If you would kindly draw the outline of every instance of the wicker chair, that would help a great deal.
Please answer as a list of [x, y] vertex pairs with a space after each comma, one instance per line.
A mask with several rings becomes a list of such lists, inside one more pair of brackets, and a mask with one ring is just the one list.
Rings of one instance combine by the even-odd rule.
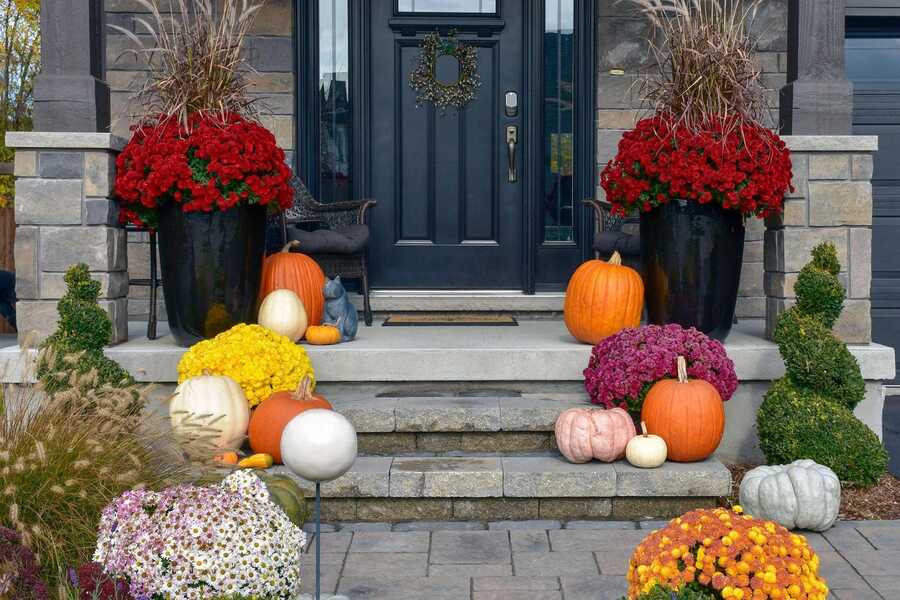
[[583, 200], [583, 204], [592, 207], [594, 214], [595, 228], [592, 246], [595, 258], [607, 259], [615, 251], [619, 251], [624, 263], [640, 271], [641, 254], [640, 249], [640, 234], [622, 230], [623, 228], [634, 229], [639, 222], [639, 217], [621, 217], [612, 213], [609, 201], [590, 198]]
[[[342, 279], [359, 279], [364, 305], [364, 320], [367, 326], [372, 325], [372, 314], [369, 297], [369, 287], [367, 263], [368, 226], [366, 220], [368, 210], [377, 204], [372, 199], [330, 203], [321, 203], [315, 200], [307, 188], [297, 177], [292, 182], [295, 194], [294, 205], [281, 213], [279, 219], [281, 243], [300, 237], [301, 246], [299, 250], [312, 257], [321, 267], [328, 277], [340, 275]], [[305, 243], [303, 237], [322, 232], [304, 232], [298, 226], [305, 223], [322, 223], [327, 225], [326, 236], [320, 236], [313, 244]]]

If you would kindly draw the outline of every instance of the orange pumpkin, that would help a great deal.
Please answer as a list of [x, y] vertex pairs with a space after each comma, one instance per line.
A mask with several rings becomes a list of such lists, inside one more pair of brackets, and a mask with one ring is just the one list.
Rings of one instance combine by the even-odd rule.
[[307, 313], [308, 325], [318, 325], [321, 321], [324, 310], [324, 300], [323, 289], [325, 282], [325, 275], [319, 265], [310, 257], [301, 253], [291, 252], [292, 248], [299, 246], [299, 242], [295, 241], [288, 242], [280, 252], [271, 255], [265, 259], [259, 298], [263, 299], [270, 293], [278, 289], [286, 289], [294, 291], [300, 298]]
[[306, 340], [309, 344], [318, 345], [331, 345], [341, 342], [342, 337], [339, 329], [332, 325], [327, 324], [318, 326], [308, 327], [306, 331]]
[[310, 377], [303, 377], [296, 391], [281, 391], [273, 393], [256, 408], [251, 417], [248, 429], [249, 443], [254, 453], [271, 455], [276, 463], [282, 463], [280, 449], [282, 432], [286, 426], [295, 416], [309, 409], [324, 409], [333, 410], [332, 406], [323, 396], [312, 393], [311, 387], [312, 383]]
[[725, 419], [723, 402], [716, 388], [705, 380], [688, 380], [686, 360], [680, 355], [677, 360], [678, 378], [659, 381], [652, 386], [644, 400], [641, 417], [650, 433], [662, 437], [668, 448], [668, 460], [680, 462], [694, 462], [704, 460], [716, 450], [723, 436]]
[[591, 260], [582, 264], [571, 277], [567, 287], [564, 305], [564, 321], [572, 336], [584, 343], [596, 344], [603, 339], [624, 329], [639, 326], [644, 300], [644, 287], [640, 275], [634, 270], [622, 264], [620, 253], [614, 252], [609, 261]]

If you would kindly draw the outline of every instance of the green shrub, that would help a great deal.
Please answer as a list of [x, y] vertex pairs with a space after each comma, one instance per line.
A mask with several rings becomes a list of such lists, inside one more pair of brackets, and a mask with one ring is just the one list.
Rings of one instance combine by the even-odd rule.
[[[638, 600], [716, 600], [720, 597], [714, 590], [706, 589], [695, 583], [689, 583], [676, 592], [666, 586], [656, 585], [649, 591], [638, 596]], [[620, 600], [626, 600], [625, 598]]]
[[132, 386], [134, 381], [128, 372], [103, 354], [103, 349], [112, 339], [112, 324], [107, 314], [98, 304], [100, 283], [91, 279], [87, 264], [78, 264], [69, 268], [65, 276], [67, 291], [58, 304], [59, 321], [56, 331], [41, 345], [54, 351], [43, 354], [44, 360], [38, 363], [38, 375], [47, 393], [54, 394], [69, 388], [72, 374], [81, 375], [96, 371], [95, 385]]
[[857, 361], [844, 344], [818, 319], [802, 312], [796, 305], [779, 317], [773, 336], [783, 358], [789, 378], [798, 386], [812, 389], [820, 395], [831, 399], [852, 410], [865, 396], [865, 384]]
[[822, 242], [813, 248], [811, 252], [812, 260], [810, 264], [816, 268], [823, 270], [835, 276], [839, 275], [840, 269], [840, 264], [837, 255], [836, 247], [830, 242]]
[[782, 378], [773, 384], [757, 414], [757, 426], [760, 446], [769, 464], [786, 464], [798, 459], [811, 459], [832, 469], [842, 481], [863, 485], [873, 485], [886, 471], [888, 460], [887, 452], [873, 431], [854, 416], [850, 410], [807, 389], [797, 387], [787, 378]]
[[827, 271], [814, 267], [811, 263], [803, 268], [800, 273], [794, 287], [797, 298], [797, 308], [803, 313], [821, 320], [825, 327], [831, 330], [842, 312], [845, 295], [845, 291], [838, 278]]

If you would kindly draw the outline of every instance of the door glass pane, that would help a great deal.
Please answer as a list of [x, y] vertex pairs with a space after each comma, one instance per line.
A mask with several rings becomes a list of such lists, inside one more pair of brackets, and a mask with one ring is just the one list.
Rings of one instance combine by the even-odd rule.
[[544, 85], [543, 104], [544, 115], [543, 214], [543, 242], [574, 242], [573, 138], [574, 66], [574, 26], [575, 0], [545, 0], [545, 14], [543, 70]]
[[350, 161], [351, 147], [351, 108], [349, 92], [349, 79], [348, 0], [319, 0], [319, 112], [320, 116], [319, 131], [320, 146], [319, 167], [319, 193], [321, 202], [336, 202], [350, 199], [351, 166]]
[[496, 0], [399, 0], [398, 5], [399, 12], [415, 13], [419, 12], [428, 13], [467, 13], [496, 14]]

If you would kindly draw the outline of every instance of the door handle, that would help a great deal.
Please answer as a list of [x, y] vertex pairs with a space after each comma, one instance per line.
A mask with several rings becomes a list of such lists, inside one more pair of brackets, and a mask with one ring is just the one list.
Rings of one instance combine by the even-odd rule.
[[517, 126], [513, 125], [508, 125], [506, 128], [506, 140], [508, 152], [508, 182], [517, 182], [517, 171], [516, 148], [518, 139], [517, 132]]

